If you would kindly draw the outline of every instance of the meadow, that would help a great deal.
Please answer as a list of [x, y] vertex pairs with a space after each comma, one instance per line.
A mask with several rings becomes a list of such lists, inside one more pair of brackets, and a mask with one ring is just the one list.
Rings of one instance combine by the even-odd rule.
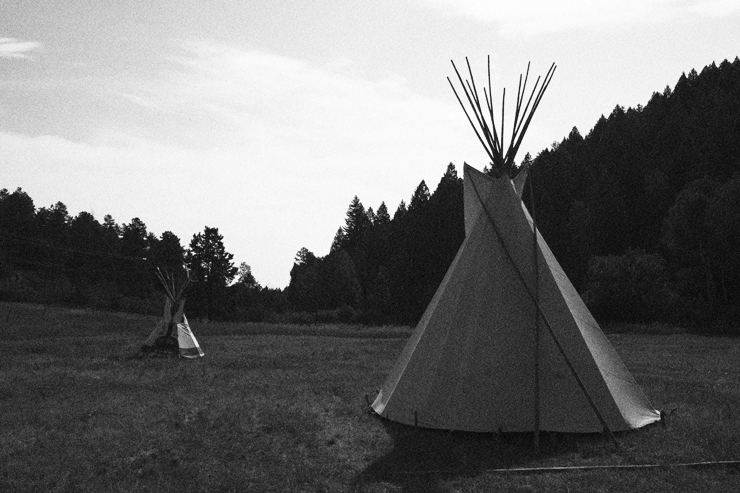
[[[656, 408], [672, 411], [665, 428], [659, 425], [617, 435], [618, 449], [603, 435], [543, 434], [540, 454], [533, 453], [530, 436], [514, 434], [474, 434], [431, 431], [391, 424], [368, 413], [368, 406], [405, 343], [409, 327], [310, 326], [252, 324], [190, 323], [207, 357], [196, 361], [162, 358], [135, 358], [138, 348], [156, 322], [155, 317], [29, 305], [0, 304], [0, 491], [112, 491], [116, 492], [277, 491], [439, 492], [506, 491], [588, 492], [601, 491], [740, 491], [740, 468], [730, 465], [671, 467], [682, 463], [740, 460], [740, 339], [701, 337], [670, 328], [611, 327], [610, 339]], [[662, 467], [645, 469], [585, 469], [555, 472], [504, 472], [500, 469], [655, 464]]]

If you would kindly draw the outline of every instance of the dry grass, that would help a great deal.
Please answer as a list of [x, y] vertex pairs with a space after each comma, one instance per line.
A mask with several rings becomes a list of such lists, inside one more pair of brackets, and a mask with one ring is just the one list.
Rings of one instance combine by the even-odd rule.
[[514, 475], [491, 473], [496, 468], [683, 462], [740, 459], [740, 340], [677, 335], [615, 334], [609, 337], [657, 407], [676, 408], [666, 430], [658, 426], [619, 435], [619, 451], [601, 436], [545, 435], [541, 455], [533, 455], [530, 436], [445, 433], [411, 429], [379, 420], [365, 412], [365, 394], [373, 395], [405, 343], [406, 328], [313, 327], [248, 325], [192, 324], [207, 356], [204, 360], [130, 359], [156, 320], [145, 317], [0, 304], [0, 491], [20, 491], [438, 491], [740, 491], [740, 474], [732, 468], [631, 471], [599, 471]]

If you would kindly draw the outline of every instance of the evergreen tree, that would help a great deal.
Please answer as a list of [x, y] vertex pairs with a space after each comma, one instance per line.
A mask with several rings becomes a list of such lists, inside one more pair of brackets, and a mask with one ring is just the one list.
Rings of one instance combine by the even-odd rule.
[[9, 193], [7, 189], [0, 190], [0, 231], [10, 234], [13, 233], [24, 236], [30, 236], [32, 232], [35, 212], [35, 208], [34, 203], [30, 196], [19, 187], [13, 193]]
[[407, 211], [407, 207], [404, 200], [401, 200], [401, 201], [394, 214], [393, 219], [394, 221], [399, 220], [401, 220], [406, 215]]
[[292, 305], [297, 309], [316, 313], [325, 296], [322, 294], [320, 274], [321, 261], [310, 251], [304, 247], [297, 252], [293, 266], [290, 273], [290, 283], [287, 289], [288, 298]]
[[311, 251], [304, 247], [302, 247], [297, 253], [294, 260], [295, 260], [296, 265], [300, 266], [313, 264], [314, 261], [316, 261], [316, 257]]
[[237, 281], [226, 289], [226, 300], [224, 304], [226, 308], [223, 314], [225, 320], [258, 322], [263, 320], [270, 311], [275, 311], [273, 305], [272, 297], [273, 297], [272, 291], [266, 288], [262, 289], [252, 273], [251, 268], [247, 263], [243, 262], [240, 265], [237, 277]]
[[246, 262], [242, 262], [239, 267], [238, 278], [237, 283], [240, 285], [250, 289], [261, 289], [259, 284], [252, 273], [251, 268]]
[[145, 224], [140, 218], [132, 218], [131, 223], [123, 225], [120, 243], [120, 252], [123, 257], [119, 272], [121, 276], [124, 295], [144, 298], [150, 294], [154, 286], [151, 282], [151, 273], [147, 271], [145, 262], [148, 255], [149, 245], [149, 235]]
[[122, 233], [122, 229], [115, 221], [111, 215], [105, 215], [103, 225], [105, 229], [109, 231], [117, 237], [120, 237]]
[[205, 302], [205, 313], [210, 321], [218, 314], [218, 305], [222, 298], [226, 287], [234, 278], [238, 270], [233, 264], [233, 254], [226, 252], [223, 242], [223, 236], [219, 234], [218, 228], [211, 228], [206, 226], [203, 233], [199, 233], [193, 236], [186, 254], [185, 261], [191, 272], [191, 278], [194, 284], [194, 292], [201, 296], [200, 302]]
[[391, 220], [391, 219], [386, 206], [383, 201], [378, 208], [376, 215], [376, 225], [381, 225], [388, 224]]
[[345, 222], [343, 247], [347, 249], [352, 254], [354, 250], [359, 243], [364, 233], [372, 224], [362, 204], [356, 195], [351, 202], [347, 210]]
[[58, 246], [63, 245], [66, 241], [71, 219], [68, 213], [67, 206], [60, 201], [48, 208], [43, 207], [37, 211], [35, 216], [39, 234], [42, 240]]
[[430, 193], [428, 188], [424, 180], [422, 180], [415, 190], [411, 198], [408, 208], [408, 212], [414, 211], [419, 209], [428, 202], [430, 197]]
[[369, 323], [374, 324], [388, 324], [392, 319], [392, 304], [391, 285], [390, 276], [386, 267], [381, 265], [378, 270], [376, 276], [369, 289], [367, 299], [365, 303], [365, 316]]
[[121, 282], [122, 274], [126, 269], [125, 261], [121, 260], [120, 253], [121, 243], [120, 238], [122, 233], [122, 229], [115, 221], [111, 215], [105, 215], [102, 227], [102, 238], [101, 253], [107, 260], [105, 271], [105, 278], [107, 282], [115, 286], [117, 292]]
[[33, 201], [30, 196], [19, 187], [13, 193], [9, 193], [7, 189], [0, 190], [0, 254], [11, 264], [19, 268], [27, 269], [38, 268], [33, 257], [34, 251], [29, 246], [36, 238], [34, 223], [35, 209]]
[[56, 277], [64, 275], [65, 264], [69, 255], [67, 250], [71, 220], [66, 205], [61, 202], [57, 203], [48, 208], [43, 207], [36, 212], [35, 220], [38, 237], [41, 241], [41, 245], [34, 245], [32, 248], [35, 258], [47, 266], [46, 273]]
[[375, 225], [375, 224], [377, 220], [377, 216], [371, 206], [367, 210], [367, 216], [370, 223], [370, 225]]
[[343, 306], [359, 307], [361, 294], [362, 289], [356, 272], [354, 264], [349, 254], [344, 250], [340, 250], [326, 259], [328, 262], [326, 275], [327, 293], [329, 300], [328, 308], [337, 308]]
[[449, 163], [436, 189], [429, 200], [430, 216], [427, 227], [430, 241], [434, 243], [434, 251], [430, 252], [428, 282], [436, 288], [443, 277], [462, 243], [465, 233], [464, 229], [463, 182], [458, 176], [454, 163]]
[[[448, 165], [440, 183], [444, 183], [448, 184], [453, 183], [457, 183], [459, 179], [457, 171], [455, 166], [451, 161]], [[529, 156], [529, 154], [526, 155]]]
[[180, 238], [170, 231], [165, 231], [159, 239], [155, 238], [150, 241], [149, 259], [151, 264], [172, 275], [177, 272], [180, 272], [184, 263], [185, 251], [180, 242]]
[[335, 234], [332, 244], [330, 248], [330, 253], [336, 252], [342, 248], [345, 240], [343, 228], [341, 226]]
[[108, 276], [106, 272], [110, 267], [110, 260], [106, 252], [103, 226], [89, 213], [83, 211], [70, 221], [69, 232], [69, 239], [70, 257], [67, 264], [73, 278], [77, 284], [94, 283], [98, 284]]
[[144, 222], [140, 218], [134, 217], [129, 224], [124, 224], [122, 229], [121, 240], [122, 254], [134, 258], [140, 259], [146, 257], [148, 244], [147, 240], [148, 236], [147, 228]]

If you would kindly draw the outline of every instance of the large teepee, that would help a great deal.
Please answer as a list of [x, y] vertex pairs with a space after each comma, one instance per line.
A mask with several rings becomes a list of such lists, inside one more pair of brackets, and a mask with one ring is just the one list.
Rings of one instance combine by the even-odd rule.
[[183, 295], [185, 289], [190, 282], [189, 273], [183, 265], [185, 275], [183, 280], [178, 281], [174, 275], [165, 275], [157, 268], [157, 274], [166, 292], [164, 311], [162, 318], [146, 340], [142, 348], [143, 353], [166, 353], [175, 354], [185, 358], [196, 358], [203, 357], [204, 353], [201, 349], [192, 331], [184, 314], [185, 299]]
[[[465, 239], [437, 291], [371, 407], [381, 416], [406, 424], [447, 430], [523, 432], [528, 431], [586, 432], [617, 431], [640, 427], [661, 419], [596, 323], [542, 238], [520, 198], [528, 170], [524, 169], [511, 181], [506, 167], [511, 165], [522, 135], [521, 122], [527, 125], [555, 69], [551, 67], [529, 113], [521, 111], [523, 96], [521, 80], [511, 144], [505, 155], [495, 130], [486, 125], [473, 82], [462, 85], [478, 120], [491, 161], [500, 176], [496, 178], [464, 165]], [[485, 95], [491, 122], [490, 88]]]

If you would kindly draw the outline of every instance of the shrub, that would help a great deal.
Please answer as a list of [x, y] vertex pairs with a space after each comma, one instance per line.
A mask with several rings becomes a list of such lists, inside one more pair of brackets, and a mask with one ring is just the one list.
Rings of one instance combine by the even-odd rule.
[[39, 296], [27, 280], [21, 276], [10, 276], [0, 281], [0, 300], [4, 301], [25, 302], [36, 302]]
[[640, 250], [632, 250], [621, 256], [608, 256], [594, 257], [589, 264], [589, 273], [587, 286], [583, 296], [584, 300], [597, 319], [634, 322], [675, 321], [680, 314], [680, 303], [671, 285], [665, 260], [658, 255], [646, 253]]
[[300, 312], [289, 312], [285, 314], [285, 318], [287, 323], [291, 323], [295, 324], [306, 325], [314, 323], [316, 319], [314, 314], [303, 311]]
[[337, 311], [337, 317], [340, 322], [347, 323], [352, 323], [358, 320], [358, 313], [352, 306], [344, 304]]
[[337, 323], [339, 319], [338, 316], [337, 310], [318, 310], [316, 314], [315, 321], [319, 323], [325, 323], [330, 324]]

